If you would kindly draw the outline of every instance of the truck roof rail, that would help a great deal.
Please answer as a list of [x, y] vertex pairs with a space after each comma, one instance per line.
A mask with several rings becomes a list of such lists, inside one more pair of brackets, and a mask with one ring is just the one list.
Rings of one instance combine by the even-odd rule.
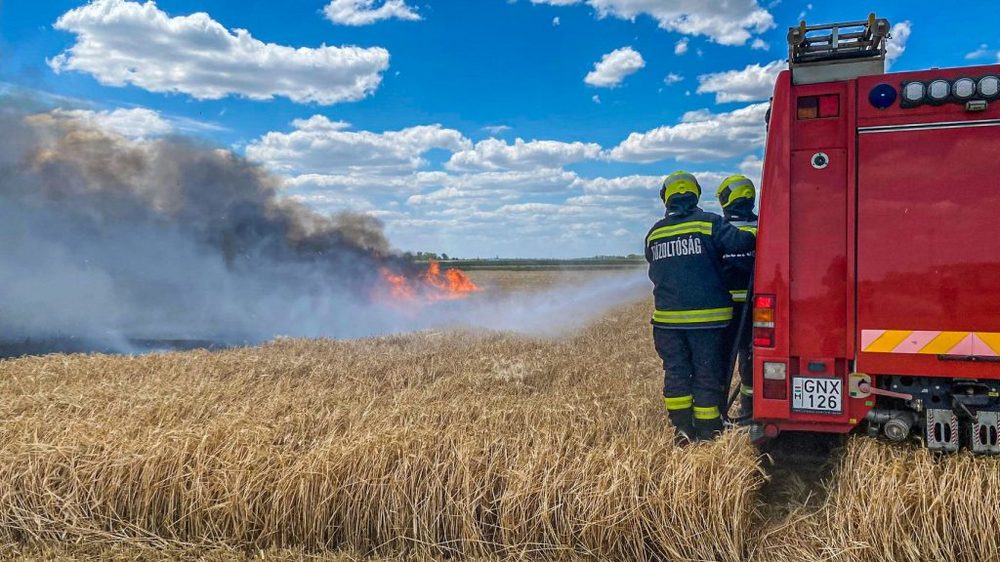
[[787, 37], [789, 48], [788, 61], [794, 84], [807, 84], [850, 79], [858, 76], [884, 73], [886, 39], [891, 38], [889, 20], [877, 17], [872, 12], [866, 20], [809, 26], [803, 21], [796, 27], [789, 28]]

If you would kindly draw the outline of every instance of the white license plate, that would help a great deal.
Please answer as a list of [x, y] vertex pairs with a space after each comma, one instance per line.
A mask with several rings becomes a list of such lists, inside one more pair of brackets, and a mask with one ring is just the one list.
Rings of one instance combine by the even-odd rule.
[[837, 414], [842, 413], [843, 401], [843, 382], [840, 378], [818, 377], [793, 377], [792, 384], [792, 411]]

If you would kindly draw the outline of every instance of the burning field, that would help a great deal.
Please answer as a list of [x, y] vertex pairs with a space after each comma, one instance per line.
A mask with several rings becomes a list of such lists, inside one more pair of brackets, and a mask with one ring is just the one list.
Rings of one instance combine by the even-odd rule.
[[381, 268], [381, 279], [372, 296], [376, 299], [408, 305], [446, 300], [461, 299], [481, 289], [461, 270], [449, 268], [443, 271], [439, 262], [431, 261], [425, 271], [415, 274], [396, 273], [386, 267]]
[[[541, 339], [493, 331], [431, 331], [350, 341], [287, 339], [252, 348], [129, 356], [88, 355], [31, 357], [0, 362], [0, 554], [35, 559], [332, 559], [750, 560], [990, 560], [1000, 558], [1000, 462], [963, 455], [939, 458], [921, 451], [855, 438], [833, 456], [822, 480], [808, 471], [776, 472], [739, 431], [714, 444], [675, 450], [659, 397], [658, 361], [649, 344], [646, 303], [625, 304], [559, 337]], [[487, 291], [503, 277], [526, 274], [490, 272], [475, 281]], [[548, 292], [540, 286], [523, 295]]]
[[[74, 349], [126, 354], [55, 354], [0, 360], [0, 556], [30, 559], [326, 559], [765, 560], [987, 560], [1000, 558], [1000, 462], [961, 455], [944, 458], [855, 438], [823, 462], [815, 459], [791, 471], [777, 469], [737, 431], [711, 444], [676, 450], [661, 406], [659, 362], [649, 340], [647, 281], [637, 269], [589, 276], [533, 272], [471, 272], [416, 261], [390, 248], [376, 219], [352, 214], [321, 215], [283, 196], [279, 180], [231, 153], [185, 139], [129, 140], [88, 128], [51, 112], [26, 115], [10, 110], [0, 114], [5, 133], [0, 139], [0, 335], [50, 352], [47, 341], [72, 341]], [[230, 349], [141, 354], [137, 342], [240, 344]]]
[[480, 288], [462, 271], [435, 263], [419, 262], [391, 247], [377, 218], [344, 212], [325, 216], [285, 195], [282, 180], [234, 153], [182, 137], [130, 139], [82, 123], [61, 112], [24, 113], [6, 100], [0, 118], [5, 134], [0, 140], [0, 263], [0, 356], [51, 351], [141, 352], [165, 348], [259, 344], [277, 337], [356, 337], [456, 326], [488, 327], [538, 333], [560, 327], [560, 316], [585, 302], [601, 303], [582, 312], [587, 319], [598, 315], [642, 283], [641, 276], [578, 288], [574, 292], [530, 302], [476, 298]]

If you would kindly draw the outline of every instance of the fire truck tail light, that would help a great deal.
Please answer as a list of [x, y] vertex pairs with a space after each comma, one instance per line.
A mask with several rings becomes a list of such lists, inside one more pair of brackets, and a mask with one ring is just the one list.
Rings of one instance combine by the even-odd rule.
[[766, 328], [764, 327], [753, 327], [753, 345], [757, 347], [775, 347], [774, 328], [772, 327]]
[[776, 296], [764, 294], [754, 296], [753, 307], [753, 345], [759, 347], [775, 347], [775, 320]]
[[797, 116], [799, 120], [803, 120], [819, 118], [834, 117], [839, 116], [839, 95], [835, 94], [830, 95], [810, 96], [803, 96], [798, 98], [797, 103]]
[[839, 116], [839, 108], [840, 104], [839, 95], [835, 94], [830, 95], [825, 95], [819, 96], [819, 117], [823, 118], [828, 117], [835, 117]]
[[778, 400], [787, 400], [787, 381], [783, 380], [775, 380], [765, 379], [763, 382], [763, 396], [765, 399]]
[[771, 362], [764, 362], [763, 367], [763, 397], [767, 399], [782, 400], [787, 399], [787, 367], [785, 363]]
[[765, 362], [763, 365], [763, 378], [770, 380], [786, 380], [787, 368], [785, 363], [775, 362]]
[[754, 308], [775, 308], [776, 302], [776, 297], [773, 295], [762, 294], [760, 295], [755, 295], [754, 300]]

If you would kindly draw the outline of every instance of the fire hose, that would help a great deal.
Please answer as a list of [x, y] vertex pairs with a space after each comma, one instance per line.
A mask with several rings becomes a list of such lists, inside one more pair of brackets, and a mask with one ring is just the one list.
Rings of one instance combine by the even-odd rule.
[[740, 393], [740, 386], [733, 387], [736, 363], [738, 359], [740, 350], [747, 330], [752, 328], [752, 324], [749, 320], [752, 313], [753, 291], [753, 276], [752, 272], [748, 283], [746, 300], [739, 318], [734, 340], [729, 354], [726, 373], [728, 373], [722, 395], [725, 400], [721, 413], [723, 420], [727, 422], [741, 422], [742, 418], [731, 419], [728, 414]]

